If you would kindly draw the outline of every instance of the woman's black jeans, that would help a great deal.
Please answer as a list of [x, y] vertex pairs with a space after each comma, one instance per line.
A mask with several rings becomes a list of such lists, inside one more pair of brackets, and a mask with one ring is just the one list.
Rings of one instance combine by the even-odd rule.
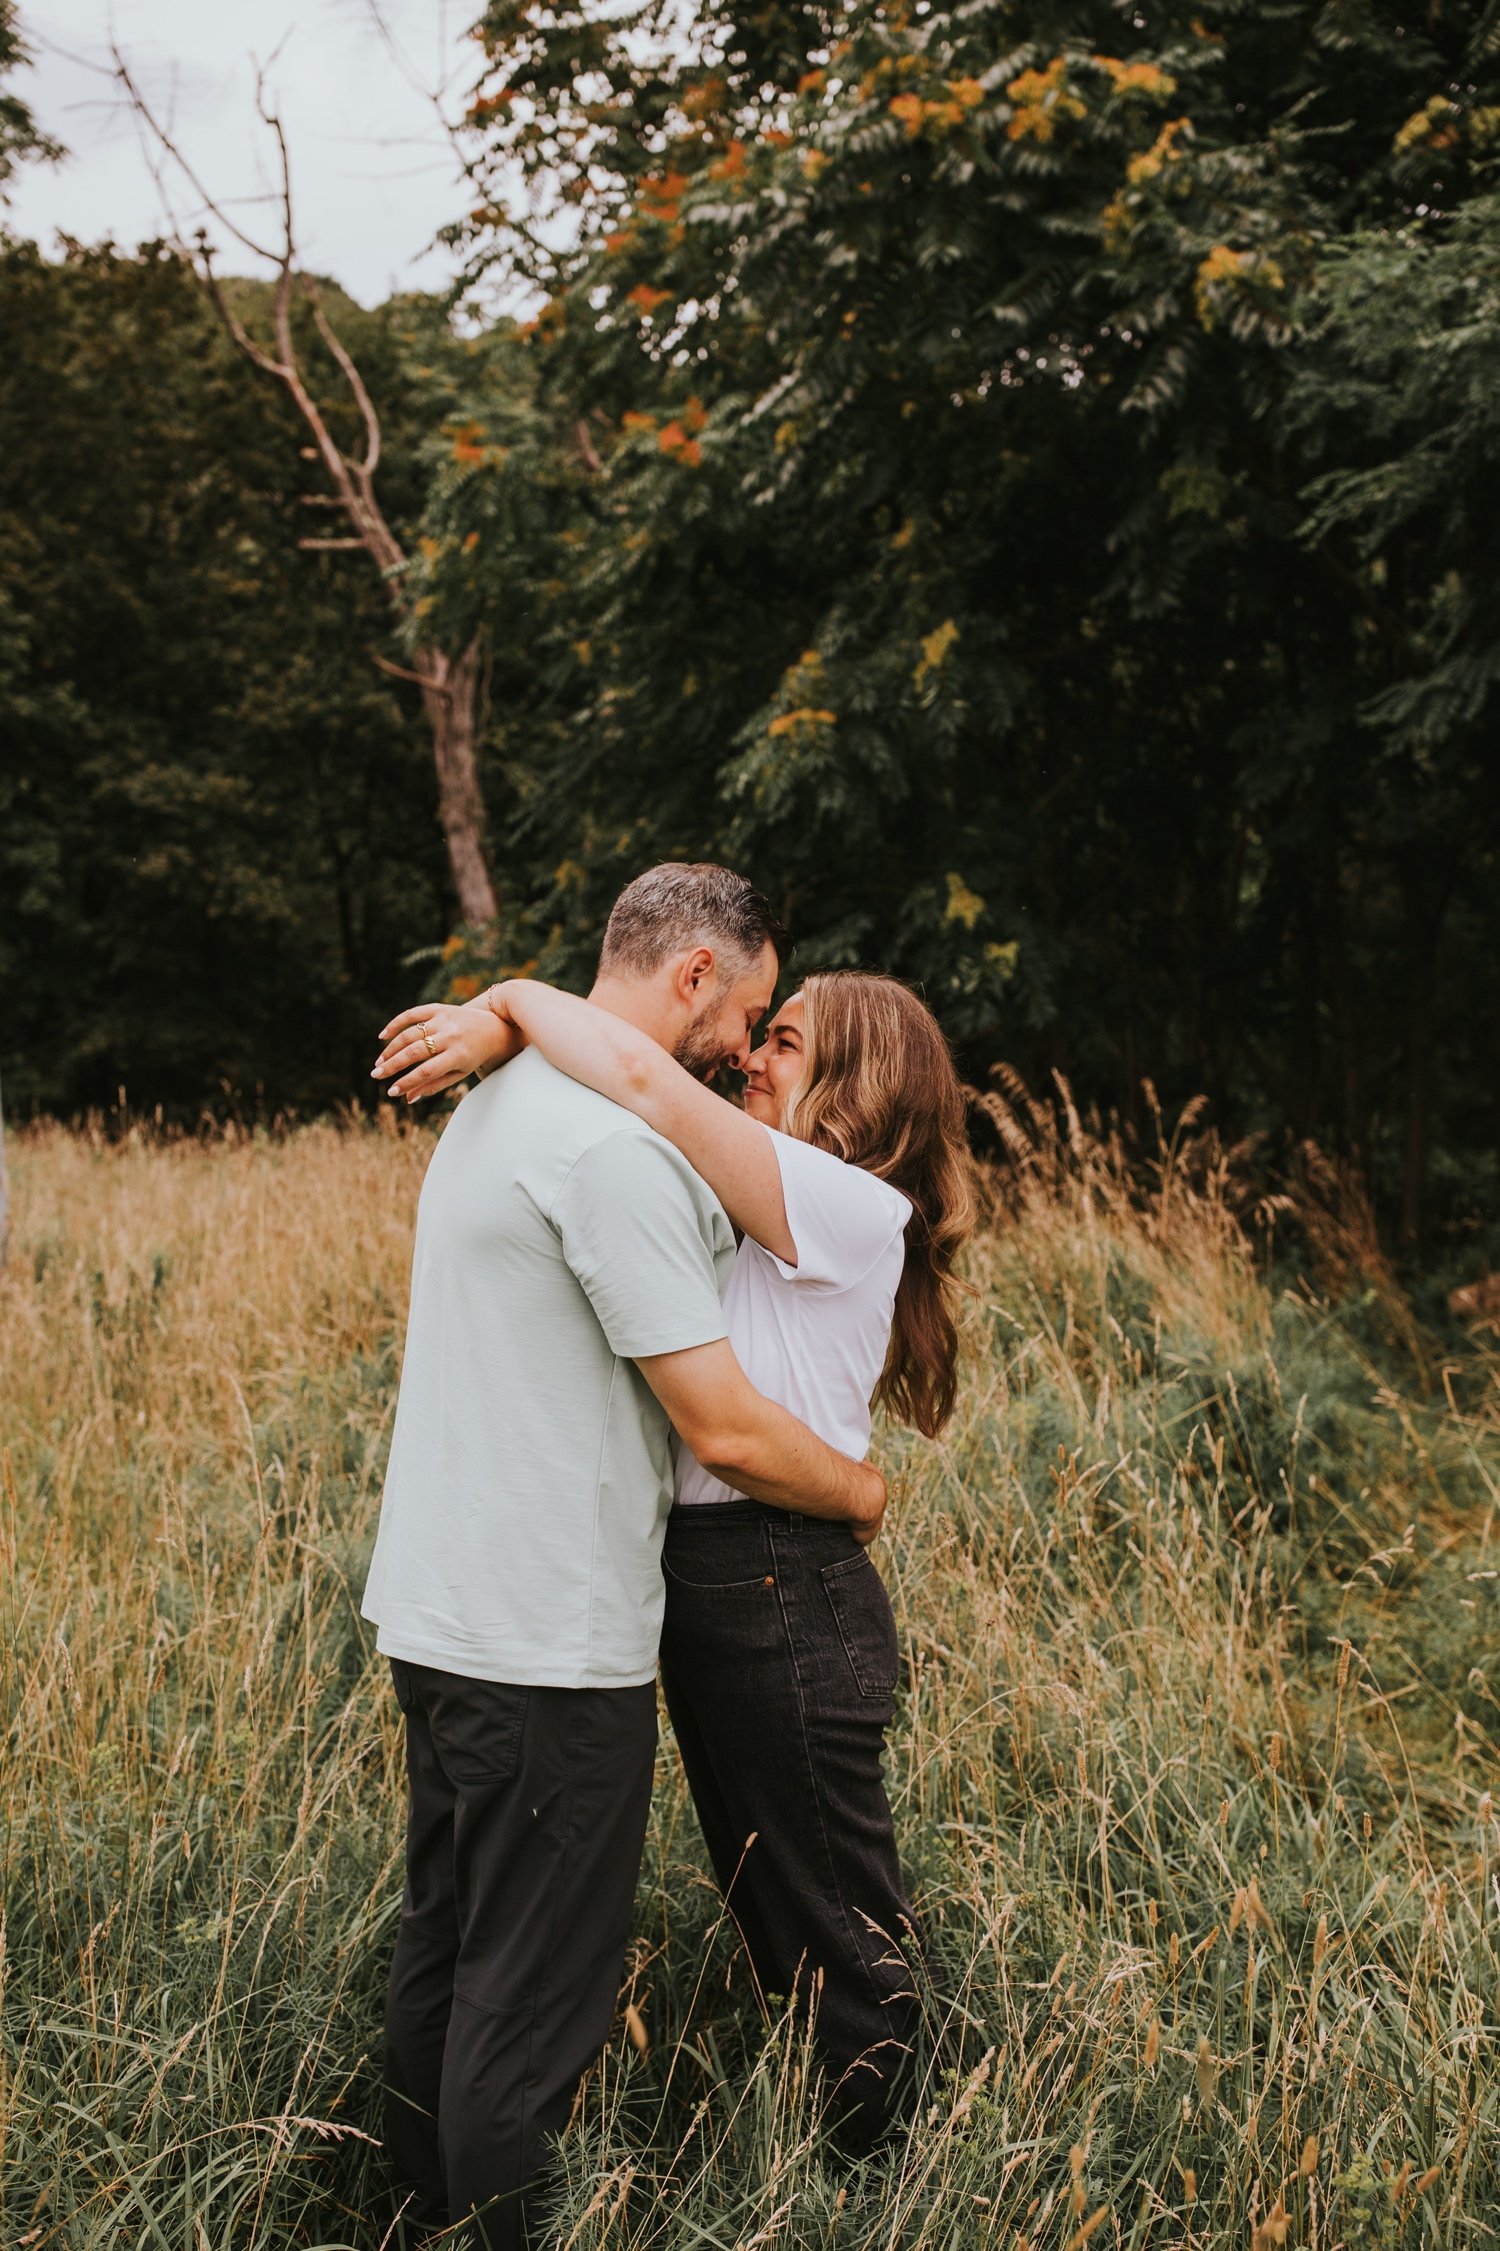
[[898, 1674], [897, 1637], [889, 1600], [874, 1564], [846, 1526], [742, 1502], [676, 1508], [669, 1521], [663, 1559], [667, 1593], [661, 1660], [666, 1700], [717, 1877], [744, 1940], [763, 1995], [799, 1995], [815, 2012], [816, 2037], [835, 2089], [833, 2108], [846, 2147], [867, 2149], [907, 2114], [916, 2097], [914, 2055], [921, 2010], [909, 1960], [919, 1960], [919, 1940], [904, 1892], [880, 1762]]

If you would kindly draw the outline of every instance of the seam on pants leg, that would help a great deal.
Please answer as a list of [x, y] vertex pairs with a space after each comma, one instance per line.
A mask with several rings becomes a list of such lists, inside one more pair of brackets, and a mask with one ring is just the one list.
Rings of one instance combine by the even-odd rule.
[[883, 2008], [886, 1998], [857, 1940], [844, 1887], [838, 1876], [838, 1864], [831, 1845], [824, 1805], [824, 1793], [810, 1739], [802, 1673], [798, 1664], [796, 1640], [787, 1611], [781, 1573], [778, 1569], [776, 1591], [795, 1687], [803, 1751], [811, 1781], [819, 1828], [832, 1891], [851, 1951], [878, 2005]]
[[[535, 1985], [531, 2020], [527, 2033], [526, 2058], [521, 2081], [521, 2108], [520, 2139], [523, 2155], [527, 2146], [527, 2129], [531, 2106], [533, 2081], [533, 2059], [538, 2019], [541, 2011], [543, 1988], [555, 1956], [558, 1920], [564, 1886], [557, 1882], [553, 1888], [553, 1905], [542, 1968]], [[563, 1832], [562, 1861], [565, 1866], [570, 1857], [577, 1814], [578, 1791], [575, 1758], [577, 1705], [570, 1702], [566, 1745], [567, 1811]]]

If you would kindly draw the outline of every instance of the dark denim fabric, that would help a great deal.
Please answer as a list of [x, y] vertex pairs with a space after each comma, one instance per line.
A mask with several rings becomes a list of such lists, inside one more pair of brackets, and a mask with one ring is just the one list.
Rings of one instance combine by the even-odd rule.
[[387, 2000], [385, 2139], [407, 2241], [479, 2208], [475, 2237], [491, 2251], [520, 2251], [534, 2233], [526, 2192], [547, 2157], [548, 2139], [564, 2126], [579, 2079], [607, 2036], [617, 1999], [649, 1806], [656, 1738], [656, 1687], [580, 1690], [495, 1684], [392, 1660], [392, 1679], [405, 1717], [410, 1794], [406, 1886]]
[[880, 1761], [900, 1665], [895, 1624], [881, 1575], [847, 1528], [746, 1502], [674, 1509], [663, 1550], [667, 1597], [661, 1660], [665, 1695], [710, 1855], [764, 1995], [796, 1993], [815, 2008], [816, 2035], [835, 2088], [834, 2108], [847, 2147], [868, 2147], [910, 2108], [920, 2007], [909, 1960], [920, 1959], [914, 1919], [904, 1891]]

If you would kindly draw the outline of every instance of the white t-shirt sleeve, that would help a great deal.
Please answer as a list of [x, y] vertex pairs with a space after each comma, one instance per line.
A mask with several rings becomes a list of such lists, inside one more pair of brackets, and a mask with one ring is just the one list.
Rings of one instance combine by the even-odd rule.
[[810, 1288], [843, 1291], [859, 1283], [905, 1227], [913, 1209], [908, 1199], [884, 1180], [806, 1142], [768, 1128], [780, 1169], [789, 1231], [798, 1251], [795, 1267], [766, 1252], [784, 1279]]

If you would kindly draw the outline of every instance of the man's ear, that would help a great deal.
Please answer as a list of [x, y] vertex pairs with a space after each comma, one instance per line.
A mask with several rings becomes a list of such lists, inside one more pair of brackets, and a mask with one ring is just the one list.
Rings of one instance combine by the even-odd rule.
[[713, 979], [716, 967], [714, 954], [708, 946], [697, 946], [683, 956], [678, 966], [675, 982], [679, 997], [691, 1008], [702, 995], [704, 987]]

